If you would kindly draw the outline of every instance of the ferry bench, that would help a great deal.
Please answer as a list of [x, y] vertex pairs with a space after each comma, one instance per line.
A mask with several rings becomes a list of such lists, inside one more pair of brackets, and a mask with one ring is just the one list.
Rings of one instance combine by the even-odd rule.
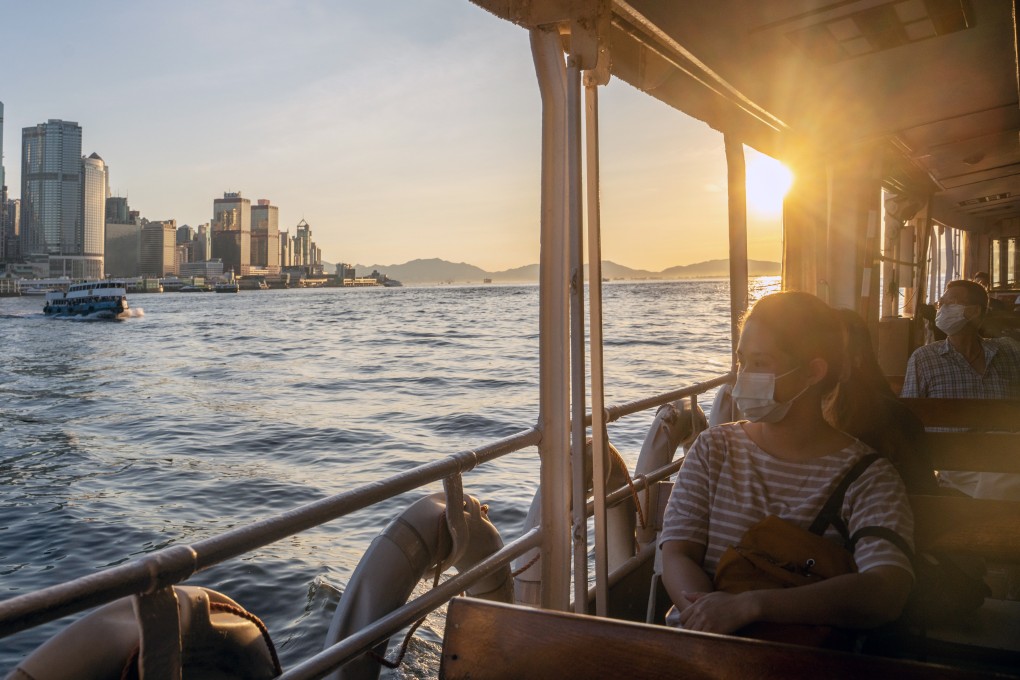
[[[1020, 400], [912, 399], [900, 400], [919, 417], [925, 428], [948, 427], [969, 428], [964, 432], [925, 432], [923, 445], [930, 456], [934, 468], [939, 470], [1020, 473]], [[1020, 502], [942, 495], [938, 496], [912, 495], [910, 499], [915, 517], [915, 544], [918, 551], [981, 558], [989, 564], [1020, 566]], [[951, 624], [929, 626], [924, 630], [905, 631], [895, 637], [894, 644], [878, 646], [877, 651], [902, 655], [912, 658], [976, 664], [1007, 669], [1020, 675], [1020, 602], [998, 598], [994, 592], [979, 610]]]
[[[627, 620], [545, 611], [462, 598], [451, 602], [448, 613], [440, 678], [591, 677], [621, 673], [636, 677], [736, 678], [743, 677], [784, 678], [809, 672], [822, 677], [942, 677], [953, 678], [1004, 677], [1020, 673], [1020, 602], [988, 598], [980, 610], [953, 624], [911, 630], [902, 627], [893, 634], [868, 643], [869, 654], [854, 654], [683, 631], [639, 622], [644, 604], [610, 607], [610, 614]], [[927, 432], [924, 441], [936, 469], [1020, 473], [1020, 402], [1003, 400], [903, 399], [926, 427], [968, 427], [968, 432]], [[915, 515], [916, 550], [982, 558], [990, 562], [1020, 565], [1020, 502], [952, 496], [911, 495], [910, 499]], [[669, 598], [655, 578], [647, 621], [661, 621]], [[650, 563], [630, 574], [610, 576], [617, 586], [629, 591], [652, 571]], [[661, 489], [658, 521], [669, 489]]]

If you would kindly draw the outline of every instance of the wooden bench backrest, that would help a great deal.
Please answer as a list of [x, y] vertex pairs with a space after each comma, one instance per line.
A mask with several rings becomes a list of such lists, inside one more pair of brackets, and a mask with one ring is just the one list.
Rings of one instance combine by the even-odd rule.
[[925, 427], [964, 427], [973, 430], [1020, 432], [1020, 400], [986, 399], [952, 399], [902, 398], [901, 402], [917, 415]]
[[916, 551], [943, 552], [979, 556], [993, 560], [1020, 564], [1020, 502], [992, 500], [950, 496], [927, 496], [915, 495], [910, 498], [915, 520], [915, 547]]
[[964, 670], [736, 638], [680, 631], [664, 627], [542, 610], [459, 597], [449, 604], [439, 678], [449, 680], [484, 680], [530, 678], [598, 678], [602, 677], [742, 679], [748, 677], [781, 680], [797, 677], [845, 678], [892, 677], [903, 680], [915, 678], [986, 678], [999, 676]]

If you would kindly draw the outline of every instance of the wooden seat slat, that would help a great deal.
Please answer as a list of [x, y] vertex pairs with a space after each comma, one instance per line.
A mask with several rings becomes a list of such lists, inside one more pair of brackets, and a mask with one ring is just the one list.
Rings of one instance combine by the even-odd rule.
[[1015, 432], [1020, 431], [1020, 400], [990, 399], [948, 399], [926, 398], [901, 398], [901, 402], [917, 415], [925, 427], [963, 427], [980, 430], [998, 430]]
[[440, 674], [445, 680], [496, 680], [524, 678], [579, 678], [610, 677], [730, 679], [751, 677], [780, 680], [796, 677], [853, 678], [869, 677], [924, 678], [981, 678], [1002, 677], [984, 672], [756, 641], [733, 637], [681, 631], [664, 627], [542, 610], [459, 597], [449, 604]]
[[968, 498], [964, 497], [915, 495], [910, 497], [915, 519], [915, 548], [919, 551], [943, 551], [957, 554], [974, 555], [1000, 561], [1020, 563], [1020, 502]]
[[1020, 473], [1020, 433], [956, 432], [928, 432], [923, 435], [922, 446], [930, 457], [934, 468], [940, 470], [965, 470], [979, 472], [1007, 472]]

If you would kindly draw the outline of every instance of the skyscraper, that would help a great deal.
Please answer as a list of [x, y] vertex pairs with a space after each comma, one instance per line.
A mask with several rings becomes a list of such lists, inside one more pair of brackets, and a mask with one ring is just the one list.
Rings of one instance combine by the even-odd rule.
[[251, 209], [250, 200], [242, 197], [240, 192], [224, 193], [223, 199], [214, 199], [214, 215], [210, 226], [212, 239], [212, 258], [222, 259], [224, 271], [232, 271], [237, 276], [249, 275], [251, 267]]
[[251, 207], [251, 222], [252, 226], [251, 241], [251, 266], [264, 269], [270, 274], [277, 274], [280, 270], [280, 250], [279, 211], [278, 207], [271, 205], [270, 201], [265, 199], [259, 199], [256, 205]]
[[52, 119], [45, 123], [23, 129], [21, 188], [22, 234], [23, 253], [30, 258], [43, 258], [48, 255], [77, 254], [74, 250], [81, 224], [79, 218], [82, 207], [81, 177], [82, 169], [81, 149], [82, 131], [76, 122]]
[[126, 197], [111, 197], [106, 199], [106, 221], [121, 224], [126, 224], [131, 223], [130, 214], [130, 210]]
[[8, 199], [6, 203], [6, 211], [0, 221], [0, 241], [3, 241], [3, 256], [6, 260], [11, 262], [19, 260], [21, 256], [19, 235], [20, 227], [20, 199]]
[[7, 248], [7, 242], [6, 225], [8, 221], [7, 210], [8, 196], [8, 192], [6, 184], [3, 149], [4, 125], [4, 112], [3, 103], [0, 101], [0, 262], [7, 260], [9, 256]]
[[80, 236], [80, 244], [75, 245], [75, 255], [83, 256], [83, 265], [82, 278], [102, 278], [105, 247], [105, 209], [107, 197], [108, 175], [107, 168], [102, 158], [95, 152], [81, 160], [81, 191], [82, 195], [81, 230], [76, 236]]
[[149, 222], [141, 228], [140, 237], [140, 261], [139, 272], [141, 276], [156, 277], [162, 277], [166, 275], [177, 274], [178, 270], [176, 259], [176, 220], [170, 220]]
[[[4, 117], [4, 107], [3, 102], [0, 102], [0, 189], [6, 186], [3, 147]], [[2, 205], [0, 205], [0, 212], [4, 209]]]

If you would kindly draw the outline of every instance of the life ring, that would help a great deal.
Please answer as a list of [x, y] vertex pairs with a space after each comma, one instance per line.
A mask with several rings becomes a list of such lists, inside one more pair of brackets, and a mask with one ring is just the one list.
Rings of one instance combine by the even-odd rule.
[[[682, 444], [685, 448], [691, 444], [699, 433], [708, 427], [708, 420], [699, 405], [692, 413], [690, 399], [684, 398], [660, 406], [643, 443], [635, 468], [635, 477], [648, 474], [669, 464], [674, 458], [678, 449]], [[640, 494], [643, 516], [649, 520], [657, 515], [659, 507], [658, 488], [653, 485], [648, 491]], [[646, 521], [646, 528], [638, 528], [637, 534], [639, 543], [644, 544], [655, 540], [656, 536], [655, 522]]]
[[[273, 678], [281, 672], [275, 651], [261, 622], [230, 598], [213, 590], [191, 586], [175, 586], [173, 590], [178, 600], [183, 673], [186, 678], [247, 678], [258, 680]], [[72, 624], [35, 650], [8, 676], [6, 680], [73, 680], [83, 678], [138, 678], [140, 631], [133, 597], [126, 597], [105, 605]]]
[[727, 383], [721, 386], [717, 392], [711, 410], [711, 416], [708, 425], [713, 426], [725, 423], [734, 422], [741, 419], [742, 415], [736, 405], [735, 401], [732, 396], [732, 385]]
[[[621, 502], [607, 510], [608, 567], [610, 572], [623, 564], [635, 554], [635, 537], [636, 519], [633, 499]], [[535, 548], [525, 553], [514, 562], [516, 573], [514, 585], [516, 603], [540, 607], [541, 587], [541, 567], [538, 563], [539, 549]], [[625, 462], [617, 449], [611, 443], [608, 448], [609, 458], [606, 485], [607, 492], [627, 484], [629, 476]], [[541, 523], [541, 489], [535, 493], [522, 531], [526, 532]], [[586, 446], [586, 465], [585, 469], [587, 489], [591, 494], [593, 473], [592, 458], [592, 440], [588, 438]]]
[[[464, 523], [456, 546], [451, 536], [445, 493], [437, 493], [420, 499], [411, 505], [376, 537], [362, 557], [342, 594], [327, 635], [325, 647], [329, 647], [404, 604], [417, 584], [430, 569], [450, 563], [459, 571], [467, 570], [503, 546], [497, 528], [487, 519], [485, 507], [472, 497], [464, 496]], [[512, 602], [512, 580], [509, 565], [473, 584], [466, 592], [474, 597], [504, 602]], [[328, 676], [332, 680], [374, 680], [380, 674], [380, 663], [366, 653]], [[387, 641], [383, 641], [373, 651], [380, 655], [385, 652]]]

